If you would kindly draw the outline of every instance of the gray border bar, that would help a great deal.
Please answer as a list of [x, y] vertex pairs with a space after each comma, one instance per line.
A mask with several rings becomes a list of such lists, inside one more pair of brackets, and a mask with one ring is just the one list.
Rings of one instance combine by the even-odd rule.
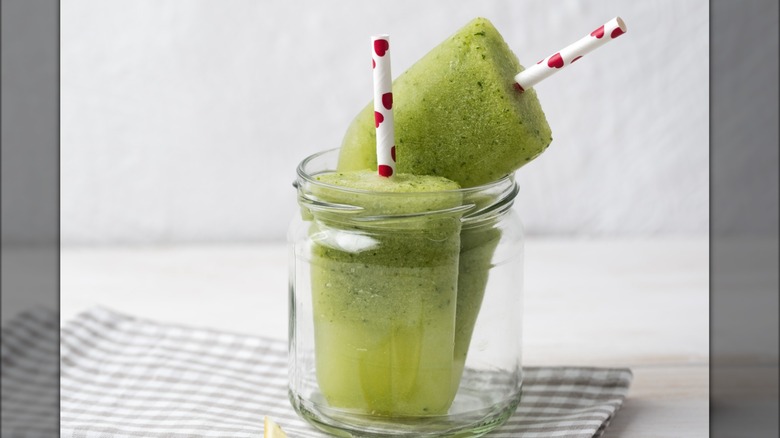
[[[1, 205], [2, 271], [0, 275], [2, 282], [2, 391], [3, 415], [2, 436], [24, 436], [28, 432], [42, 432], [41, 436], [59, 436], [59, 384], [58, 380], [59, 312], [59, 2], [55, 0], [3, 0], [0, 4], [0, 40], [2, 44], [0, 71], [1, 98], [0, 107], [0, 136], [2, 147], [0, 153]], [[46, 334], [38, 333], [17, 349], [5, 348], [17, 328], [34, 319], [36, 315], [47, 315]], [[45, 342], [52, 353], [33, 365], [26, 359], [30, 350]], [[39, 386], [25, 385], [23, 391], [13, 385], [14, 377], [29, 375]], [[47, 379], [40, 379], [41, 370], [47, 370]]]
[[711, 432], [714, 437], [746, 436], [755, 437], [778, 437], [778, 431], [778, 75], [778, 2], [774, 0], [720, 0], [711, 3], [711, 262]]

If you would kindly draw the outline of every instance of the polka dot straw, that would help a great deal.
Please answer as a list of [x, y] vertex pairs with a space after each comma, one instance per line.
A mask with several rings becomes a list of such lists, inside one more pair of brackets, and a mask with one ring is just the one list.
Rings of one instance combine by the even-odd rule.
[[542, 80], [550, 76], [561, 69], [576, 61], [586, 54], [623, 34], [628, 30], [621, 17], [615, 17], [586, 36], [572, 44], [540, 61], [515, 76], [516, 88], [521, 92], [530, 88]]
[[395, 172], [395, 151], [394, 132], [392, 82], [390, 63], [389, 35], [377, 35], [372, 37], [372, 56], [374, 95], [374, 110], [376, 133], [377, 170], [379, 175], [385, 177], [391, 177]]

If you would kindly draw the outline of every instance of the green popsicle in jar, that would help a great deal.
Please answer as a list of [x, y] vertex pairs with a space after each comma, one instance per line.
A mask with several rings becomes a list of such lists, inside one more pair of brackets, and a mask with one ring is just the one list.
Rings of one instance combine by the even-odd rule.
[[312, 209], [310, 213], [311, 261], [316, 368], [319, 387], [331, 407], [367, 414], [390, 416], [424, 416], [446, 414], [457, 389], [452, 387], [460, 233], [461, 197], [458, 184], [441, 177], [398, 174], [391, 179], [378, 176], [374, 170], [321, 174], [312, 190], [318, 199], [329, 204], [346, 205], [362, 209], [348, 218], [341, 211], [331, 215], [327, 210]]
[[[457, 182], [463, 187], [473, 187], [492, 182], [512, 173], [542, 153], [552, 141], [550, 129], [533, 88], [521, 93], [515, 87], [514, 76], [523, 69], [515, 55], [492, 24], [485, 18], [476, 18], [428, 53], [393, 82], [395, 129], [398, 172], [442, 176]], [[454, 356], [453, 388], [458, 386], [489, 275], [493, 255], [502, 234], [493, 222], [462, 229], [457, 299], [457, 320]], [[373, 169], [376, 165], [375, 141], [372, 104], [368, 104], [354, 119], [344, 137], [339, 158], [339, 170]]]

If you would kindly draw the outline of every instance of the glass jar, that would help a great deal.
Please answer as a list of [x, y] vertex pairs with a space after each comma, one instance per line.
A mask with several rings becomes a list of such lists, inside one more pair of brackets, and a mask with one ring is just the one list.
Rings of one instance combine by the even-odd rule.
[[314, 426], [337, 436], [385, 437], [481, 436], [503, 423], [514, 411], [520, 399], [522, 384], [521, 356], [523, 237], [521, 224], [512, 206], [518, 190], [512, 174], [487, 185], [466, 189], [419, 193], [381, 193], [334, 186], [317, 181], [315, 175], [336, 171], [338, 149], [313, 154], [298, 166], [296, 184], [300, 213], [295, 216], [288, 233], [290, 253], [289, 352], [289, 398], [296, 411]]

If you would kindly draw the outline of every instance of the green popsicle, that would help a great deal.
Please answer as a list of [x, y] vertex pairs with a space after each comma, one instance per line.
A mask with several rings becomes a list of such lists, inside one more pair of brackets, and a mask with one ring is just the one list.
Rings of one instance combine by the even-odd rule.
[[[461, 205], [461, 193], [446, 193], [460, 187], [454, 182], [438, 177], [398, 174], [391, 179], [379, 177], [375, 171], [325, 173], [316, 178], [326, 185], [313, 187], [312, 193], [323, 201], [362, 207], [364, 211], [345, 221], [345, 213], [330, 214], [322, 210], [312, 210], [311, 239], [313, 243], [311, 258], [316, 367], [320, 389], [331, 406], [363, 413], [392, 416], [427, 416], [447, 413], [457, 387], [452, 388], [453, 373], [460, 372], [453, 367], [458, 266], [460, 247], [460, 212], [448, 210]], [[445, 211], [416, 218], [391, 216], [433, 211]], [[446, 191], [437, 195], [425, 194], [432, 191]]]
[[[552, 140], [551, 132], [533, 88], [520, 94], [514, 87], [514, 76], [523, 69], [499, 33], [487, 19], [476, 18], [427, 54], [393, 82], [395, 132], [398, 172], [442, 176], [457, 182], [464, 188], [488, 183], [513, 172], [543, 152]], [[376, 169], [376, 162], [373, 106], [370, 102], [351, 123], [343, 139], [338, 170]]]
[[[533, 89], [520, 93], [514, 88], [514, 76], [524, 69], [499, 33], [487, 19], [476, 18], [431, 51], [393, 82], [396, 145], [399, 171], [418, 174], [446, 176], [466, 188], [488, 183], [513, 172], [543, 152], [552, 140], [549, 126]], [[458, 290], [456, 337], [454, 360], [453, 387], [458, 386], [489, 275], [492, 257], [501, 237], [501, 231], [489, 223], [462, 230]], [[363, 169], [376, 167], [373, 104], [369, 104], [352, 122], [344, 137], [339, 158], [339, 169]]]

